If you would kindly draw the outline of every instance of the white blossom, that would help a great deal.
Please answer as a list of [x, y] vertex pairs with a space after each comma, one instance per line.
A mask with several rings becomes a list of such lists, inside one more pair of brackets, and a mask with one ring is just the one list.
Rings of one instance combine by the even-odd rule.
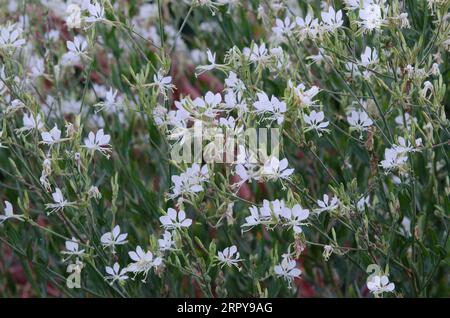
[[55, 144], [61, 141], [61, 129], [60, 131], [55, 123], [55, 126], [48, 132], [41, 132], [42, 142], [44, 144], [50, 145], [50, 146]]
[[325, 27], [327, 31], [332, 32], [333, 32], [337, 29], [343, 25], [342, 13], [342, 9], [336, 12], [334, 8], [330, 5], [328, 12], [325, 11], [321, 12], [321, 17]]
[[242, 260], [238, 257], [240, 257], [240, 253], [237, 250], [237, 248], [234, 244], [233, 246], [225, 248], [223, 251], [219, 251], [217, 256], [218, 260], [222, 263], [222, 266], [226, 265], [229, 266], [235, 266], [237, 267], [239, 262]]
[[281, 215], [285, 220], [286, 221], [288, 226], [292, 226], [293, 229], [295, 233], [302, 233], [302, 229], [301, 226], [306, 224], [308, 223], [302, 221], [305, 221], [309, 216], [309, 210], [307, 209], [303, 209], [298, 203], [291, 208], [284, 207], [282, 211], [281, 210]]
[[128, 241], [126, 240], [128, 235], [127, 233], [121, 233], [119, 225], [116, 225], [111, 232], [108, 232], [102, 235], [100, 239], [101, 243], [102, 244], [104, 248], [111, 247], [112, 249], [113, 254], [115, 254], [115, 246], [118, 245], [123, 245], [127, 243]]
[[94, 151], [98, 150], [99, 151], [106, 156], [109, 157], [108, 153], [111, 151], [111, 146], [109, 143], [110, 139], [110, 135], [104, 133], [103, 129], [99, 129], [95, 134], [91, 131], [88, 135], [88, 136], [89, 137], [84, 139], [84, 147], [85, 147], [90, 150]]
[[120, 270], [120, 266], [116, 261], [112, 267], [106, 266], [105, 269], [106, 273], [110, 276], [105, 277], [106, 280], [110, 280], [110, 285], [113, 285], [117, 280], [120, 284], [124, 282], [129, 278], [127, 274], [128, 271], [126, 267], [121, 269]]
[[296, 267], [297, 265], [296, 261], [291, 259], [290, 257], [283, 257], [283, 258], [280, 264], [279, 264], [274, 267], [274, 271], [276, 275], [286, 280], [289, 284], [290, 287], [290, 285], [294, 279], [299, 277], [302, 273], [302, 271]]
[[377, 296], [385, 292], [393, 292], [395, 288], [395, 284], [390, 282], [389, 283], [389, 278], [385, 275], [373, 275], [369, 281], [367, 281], [367, 287], [370, 291], [372, 293]]
[[324, 115], [323, 111], [317, 112], [313, 110], [309, 115], [305, 114], [304, 113], [304, 118], [305, 122], [308, 127], [307, 127], [306, 131], [314, 129], [315, 130], [320, 133], [322, 131], [327, 131], [326, 127], [328, 127], [329, 123], [328, 121], [324, 121], [325, 118]]
[[154, 267], [156, 267], [162, 264], [162, 257], [154, 257], [153, 253], [149, 251], [145, 252], [140, 246], [136, 246], [136, 251], [132, 251], [128, 253], [130, 258], [135, 262], [130, 264], [129, 264], [127, 268], [127, 272], [131, 272], [135, 274], [144, 273], [144, 279], [141, 281], [145, 282], [147, 276], [149, 271]]
[[4, 209], [4, 215], [0, 215], [0, 225], [8, 219], [15, 219], [20, 221], [24, 221], [25, 216], [24, 215], [20, 215], [14, 214], [13, 208], [12, 204], [8, 201], [4, 201], [5, 206]]
[[75, 202], [69, 202], [65, 200], [60, 188], [55, 188], [55, 192], [53, 193], [52, 194], [53, 203], [44, 204], [47, 210], [48, 208], [50, 211], [46, 213], [49, 215], [55, 212], [57, 212], [61, 211], [66, 207], [75, 205]]
[[318, 203], [319, 207], [318, 209], [315, 209], [315, 212], [319, 214], [325, 211], [331, 211], [337, 209], [339, 206], [339, 201], [337, 197], [332, 197], [330, 201], [330, 197], [326, 194], [323, 195], [323, 200], [317, 200], [317, 205]]
[[186, 213], [182, 210], [181, 209], [178, 213], [174, 208], [169, 208], [166, 215], [161, 216], [159, 219], [163, 227], [170, 230], [173, 229], [177, 229], [186, 228], [190, 227], [192, 223], [192, 219], [186, 218]]

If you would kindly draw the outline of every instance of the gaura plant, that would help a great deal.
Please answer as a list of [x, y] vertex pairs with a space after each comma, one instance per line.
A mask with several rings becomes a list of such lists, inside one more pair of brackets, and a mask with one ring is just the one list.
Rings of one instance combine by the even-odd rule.
[[78, 297], [410, 297], [448, 296], [450, 181], [449, 173], [450, 137], [449, 106], [450, 0], [347, 0], [343, 1], [173, 0], [143, 1], [101, 0], [0, 0], [0, 190], [4, 208], [0, 217], [0, 292], [3, 296]]

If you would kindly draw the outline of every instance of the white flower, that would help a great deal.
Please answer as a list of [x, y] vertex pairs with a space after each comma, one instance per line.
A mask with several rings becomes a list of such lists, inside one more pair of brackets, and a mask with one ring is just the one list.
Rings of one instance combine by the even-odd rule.
[[115, 254], [115, 246], [118, 245], [123, 245], [127, 243], [126, 239], [128, 235], [127, 233], [121, 233], [119, 225], [116, 225], [111, 232], [108, 232], [102, 235], [100, 240], [104, 248], [111, 247], [112, 249], [113, 254]]
[[385, 159], [380, 162], [380, 165], [387, 171], [389, 171], [393, 169], [400, 168], [407, 162], [408, 158], [404, 153], [395, 148], [386, 148], [385, 151], [384, 156], [385, 154]]
[[420, 92], [420, 94], [423, 98], [427, 98], [428, 91], [429, 92], [433, 93], [433, 88], [434, 90], [433, 84], [429, 81], [425, 81], [423, 85], [423, 87]]
[[88, 45], [88, 44], [82, 35], [78, 35], [76, 36], [75, 36], [73, 41], [67, 41], [66, 44], [67, 48], [69, 51], [62, 56], [61, 59], [61, 64], [65, 66], [69, 66], [73, 65], [78, 64], [81, 62], [81, 57], [87, 57], [86, 52]]
[[95, 135], [92, 131], [88, 134], [88, 138], [84, 138], [84, 147], [85, 147], [90, 150], [96, 151], [97, 150], [99, 151], [107, 157], [109, 158], [109, 154], [107, 153], [111, 151], [109, 142], [110, 140], [110, 135], [104, 133], [103, 129], [99, 129]]
[[366, 67], [370, 67], [369, 66], [377, 63], [378, 61], [378, 54], [376, 49], [373, 49], [367, 46], [365, 49], [365, 50], [361, 55], [361, 59], [360, 64]]
[[352, 11], [356, 10], [360, 8], [360, 0], [344, 0], [347, 9]]
[[228, 76], [225, 80], [226, 89], [228, 92], [232, 92], [238, 95], [241, 95], [246, 89], [246, 87], [243, 81], [237, 77], [236, 73], [232, 72], [231, 70]]
[[276, 26], [272, 28], [272, 30], [277, 36], [278, 37], [283, 37], [284, 35], [289, 36], [291, 35], [294, 28], [296, 24], [295, 21], [291, 21], [289, 17], [285, 17], [284, 21], [280, 19], [276, 19], [275, 25]]
[[273, 217], [277, 223], [279, 218], [282, 213], [282, 211], [285, 207], [285, 202], [282, 200], [275, 200], [273, 201], [263, 200], [263, 206], [259, 208], [256, 206], [252, 206], [249, 208], [250, 212], [250, 216], [246, 217], [246, 223], [241, 226], [244, 227], [253, 227], [257, 225], [266, 223], [270, 221]]
[[120, 106], [118, 102], [117, 103], [117, 98], [118, 90], [113, 91], [113, 90], [112, 86], [105, 94], [104, 99], [103, 101], [98, 103], [93, 106], [99, 108], [95, 111], [97, 112], [101, 111], [104, 109], [110, 110], [114, 110]]
[[105, 21], [105, 16], [104, 18], [105, 12], [103, 6], [99, 3], [97, 2], [93, 4], [89, 3], [87, 9], [89, 13], [89, 16], [85, 18], [85, 22], [89, 23], [93, 23], [103, 21]]
[[330, 5], [328, 12], [322, 12], [321, 14], [322, 20], [325, 25], [326, 30], [330, 31], [328, 32], [332, 32], [334, 31], [343, 25], [342, 15], [342, 11], [340, 10], [336, 12], [334, 8]]
[[78, 258], [84, 256], [85, 250], [83, 249], [80, 250], [79, 247], [78, 240], [73, 237], [71, 238], [73, 239], [65, 241], [65, 246], [66, 250], [62, 251], [61, 254], [66, 255], [67, 255], [67, 258], [63, 259], [63, 262], [68, 260], [69, 258], [73, 256]]
[[403, 234], [407, 237], [410, 237], [411, 235], [411, 221], [408, 217], [404, 216], [401, 223], [402, 227], [401, 230]]
[[45, 204], [46, 209], [50, 209], [50, 212], [47, 212], [48, 216], [49, 215], [55, 212], [62, 211], [65, 207], [69, 206], [73, 206], [76, 202], [69, 202], [65, 200], [61, 191], [59, 188], [55, 188], [55, 192], [51, 194], [54, 202], [55, 203], [51, 203]]
[[145, 252], [143, 250], [140, 246], [137, 246], [136, 251], [132, 251], [128, 253], [130, 257], [134, 262], [128, 265], [127, 270], [128, 272], [132, 272], [136, 274], [140, 273], [144, 273], [144, 279], [141, 281], [145, 282], [148, 273], [151, 268], [159, 266], [162, 262], [162, 258], [158, 257], [154, 258], [152, 252], [149, 251]]
[[405, 113], [403, 119], [403, 115], [399, 115], [396, 117], [395, 118], [395, 123], [400, 127], [404, 127], [406, 121], [406, 126], [407, 130], [410, 130], [412, 124], [416, 124], [417, 122], [417, 118], [413, 117], [408, 113]]
[[171, 179], [173, 183], [173, 192], [168, 196], [173, 199], [178, 197], [197, 193], [203, 191], [202, 183], [207, 180], [208, 176], [208, 168], [206, 164], [200, 168], [200, 164], [194, 163], [191, 167], [186, 169], [187, 170], [179, 175], [173, 175]]
[[110, 275], [104, 278], [107, 280], [111, 280], [110, 285], [113, 285], [117, 280], [120, 284], [121, 283], [125, 282], [129, 277], [125, 274], [127, 274], [127, 268], [120, 269], [120, 265], [116, 262], [117, 263], [114, 263], [113, 267], [105, 266], [106, 273]]
[[9, 50], [18, 48], [22, 46], [26, 43], [24, 39], [21, 38], [22, 34], [22, 29], [16, 24], [11, 24], [11, 25], [0, 27], [0, 49], [2, 49]]
[[371, 1], [364, 1], [364, 6], [359, 12], [359, 17], [361, 20], [360, 25], [364, 31], [371, 31], [375, 29], [379, 29], [382, 25], [384, 21], [382, 17], [382, 13], [381, 8], [378, 4], [376, 4]]
[[167, 97], [167, 92], [172, 90], [175, 86], [171, 84], [172, 82], [172, 77], [170, 76], [164, 76], [164, 73], [160, 69], [153, 77], [154, 83], [158, 88], [160, 93], [165, 97]]
[[395, 288], [395, 284], [394, 283], [390, 283], [388, 277], [385, 275], [375, 275], [371, 277], [371, 278], [367, 283], [367, 287], [373, 294], [377, 296], [385, 292], [393, 292]]
[[322, 111], [318, 112], [314, 111], [311, 111], [310, 115], [304, 114], [304, 119], [306, 123], [308, 126], [306, 130], [307, 131], [314, 129], [320, 134], [320, 131], [327, 131], [326, 127], [329, 125], [329, 121], [324, 121], [324, 114]]
[[275, 180], [279, 178], [284, 179], [288, 178], [294, 171], [294, 169], [288, 169], [288, 162], [286, 158], [281, 160], [281, 161], [277, 158], [276, 157], [272, 157], [265, 162], [263, 169], [263, 174], [270, 179], [274, 179]]
[[270, 100], [265, 92], [260, 92], [262, 93], [257, 93], [258, 101], [254, 102], [253, 106], [255, 107], [257, 114], [265, 114], [269, 113], [270, 115], [269, 119], [277, 121], [278, 124], [281, 124], [284, 120], [284, 115], [283, 115], [286, 111], [286, 103], [281, 101], [276, 97], [272, 96]]
[[306, 88], [304, 84], [299, 84], [298, 86], [294, 88], [294, 91], [299, 98], [300, 100], [301, 105], [306, 107], [308, 108], [315, 105], [316, 101], [314, 98], [319, 92], [320, 91], [318, 87], [313, 85], [310, 89], [306, 90]]
[[314, 19], [313, 14], [312, 16], [309, 12], [304, 19], [300, 17], [296, 17], [296, 22], [300, 29], [299, 31], [300, 39], [304, 39], [308, 38], [315, 39], [319, 33], [319, 23], [317, 18]]
[[339, 201], [336, 196], [331, 199], [331, 202], [329, 196], [326, 194], [324, 194], [323, 197], [323, 201], [321, 200], [317, 200], [317, 204], [318, 204], [320, 208], [316, 209], [315, 212], [319, 214], [325, 211], [329, 211], [337, 209], [339, 206]]
[[218, 259], [222, 264], [223, 267], [225, 265], [230, 266], [239, 266], [237, 265], [241, 260], [240, 258], [239, 260], [240, 254], [237, 250], [237, 248], [234, 244], [233, 246], [225, 248], [223, 251], [219, 251], [218, 254]]
[[35, 118], [32, 114], [29, 115], [25, 113], [23, 116], [23, 127], [22, 127], [16, 131], [21, 132], [28, 132], [35, 129], [40, 130], [42, 130], [44, 126], [43, 122], [41, 120], [41, 115], [37, 114]]
[[76, 36], [75, 36], [73, 41], [67, 41], [66, 44], [68, 50], [72, 53], [80, 56], [84, 54], [85, 54], [88, 44], [83, 36], [79, 35], [78, 35]]
[[222, 97], [220, 93], [215, 94], [209, 91], [205, 94], [204, 98], [197, 97], [199, 98], [194, 99], [193, 103], [196, 109], [195, 110], [199, 112], [201, 114], [211, 118], [215, 118], [220, 111], [219, 107], [222, 101]]
[[373, 125], [373, 121], [370, 119], [365, 111], [358, 111], [352, 110], [350, 116], [347, 116], [347, 120], [351, 127], [351, 129], [359, 130], [361, 132], [366, 130], [371, 126]]
[[252, 47], [253, 48], [247, 48], [247, 47], [243, 49], [243, 54], [248, 58], [251, 63], [257, 64], [267, 62], [270, 57], [269, 53], [266, 47], [265, 43], [262, 43], [258, 46], [255, 42]]
[[197, 66], [197, 69], [201, 72], [195, 74], [198, 76], [208, 71], [214, 70], [218, 65], [217, 63], [216, 65], [216, 53], [211, 52], [210, 48], [209, 50], [208, 48], [206, 53], [207, 55], [207, 59], [209, 63], [209, 65], [205, 65]]
[[4, 209], [4, 215], [0, 215], [0, 224], [1, 224], [8, 219], [15, 219], [17, 220], [24, 221], [25, 216], [23, 215], [18, 215], [14, 214], [12, 204], [8, 201], [4, 201], [5, 206]]
[[34, 79], [35, 79], [40, 76], [42, 76], [45, 72], [45, 70], [44, 59], [41, 58], [37, 56], [33, 55], [34, 56], [31, 56], [29, 61], [28, 62], [28, 66], [30, 70], [30, 77]]
[[281, 264], [277, 265], [274, 267], [274, 271], [276, 275], [285, 279], [290, 284], [294, 279], [299, 277], [302, 273], [300, 269], [296, 268], [296, 261], [291, 259], [288, 257], [283, 257]]
[[186, 228], [190, 227], [192, 223], [192, 219], [186, 218], [186, 214], [182, 209], [178, 212], [172, 208], [169, 208], [166, 215], [161, 216], [159, 219], [165, 229], [175, 229]]
[[308, 223], [301, 222], [305, 220], [309, 217], [309, 210], [307, 209], [303, 209], [298, 203], [291, 208], [284, 207], [282, 211], [281, 212], [281, 216], [287, 221], [287, 225], [292, 226], [295, 233], [302, 233], [302, 229], [301, 226], [306, 224]]
[[370, 197], [368, 196], [366, 197], [362, 197], [362, 198], [358, 200], [357, 205], [357, 210], [361, 212], [363, 212], [364, 211], [366, 206], [369, 207], [370, 205]]
[[79, 28], [81, 24], [81, 9], [78, 5], [74, 4], [69, 4], [66, 11], [68, 15], [66, 17], [66, 25], [70, 28]]
[[175, 243], [172, 238], [172, 233], [168, 231], [165, 231], [162, 237], [162, 239], [158, 239], [159, 250], [162, 251], [167, 251], [172, 249], [172, 247]]
[[55, 125], [50, 131], [51, 132], [41, 132], [42, 142], [43, 144], [52, 145], [61, 141], [61, 130], [59, 130], [56, 124]]

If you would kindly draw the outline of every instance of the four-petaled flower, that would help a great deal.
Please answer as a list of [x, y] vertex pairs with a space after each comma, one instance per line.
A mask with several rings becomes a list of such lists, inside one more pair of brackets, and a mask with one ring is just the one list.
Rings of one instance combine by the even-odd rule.
[[123, 233], [121, 234], [119, 225], [116, 225], [111, 232], [108, 232], [102, 235], [100, 240], [104, 248], [111, 247], [112, 249], [112, 253], [115, 254], [115, 246], [118, 245], [123, 245], [127, 243], [126, 239], [128, 235], [127, 233]]
[[372, 293], [376, 296], [377, 296], [385, 292], [393, 292], [395, 288], [395, 284], [389, 282], [389, 278], [385, 275], [373, 275], [370, 280], [367, 281], [367, 287], [370, 291]]
[[296, 261], [287, 256], [285, 256], [282, 260], [280, 264], [279, 264], [274, 267], [274, 271], [276, 275], [283, 278], [288, 282], [289, 286], [291, 286], [291, 283], [294, 279], [299, 277], [302, 273], [301, 269], [296, 268], [297, 264]]
[[153, 253], [149, 251], [145, 252], [140, 246], [137, 246], [136, 251], [132, 251], [128, 253], [130, 257], [135, 263], [128, 264], [127, 271], [135, 274], [144, 273], [144, 279], [141, 281], [145, 282], [147, 276], [150, 269], [157, 266], [161, 265], [162, 261], [161, 257], [154, 257]]
[[263, 168], [263, 175], [269, 179], [273, 179], [275, 180], [280, 178], [283, 179], [287, 179], [294, 171], [294, 169], [289, 169], [288, 166], [288, 162], [286, 158], [280, 160], [276, 157], [272, 157], [266, 161]]
[[281, 212], [281, 216], [286, 220], [287, 224], [287, 225], [292, 226], [295, 233], [302, 233], [302, 229], [301, 226], [306, 224], [306, 223], [302, 221], [306, 220], [309, 216], [309, 210], [307, 209], [303, 209], [298, 203], [291, 208], [284, 207], [282, 211]]
[[107, 266], [105, 267], [106, 273], [110, 275], [104, 278], [107, 280], [110, 280], [110, 285], [113, 285], [117, 280], [120, 284], [121, 283], [125, 282], [129, 277], [126, 275], [128, 271], [126, 267], [122, 269], [120, 269], [120, 265], [116, 262], [112, 267]]
[[327, 131], [326, 127], [329, 125], [329, 122], [323, 120], [325, 119], [324, 114], [322, 111], [317, 112], [313, 110], [309, 115], [305, 114], [304, 113], [304, 118], [305, 122], [308, 126], [306, 130], [310, 130], [315, 129], [318, 133], [320, 137], [320, 132], [323, 131]]
[[339, 206], [339, 199], [338, 201], [337, 197], [334, 197], [330, 200], [329, 196], [326, 194], [324, 194], [323, 197], [323, 201], [321, 200], [317, 200], [317, 204], [318, 204], [320, 208], [316, 209], [315, 208], [315, 212], [319, 214], [325, 211], [329, 211], [337, 209]]
[[88, 136], [88, 138], [85, 138], [84, 142], [84, 146], [88, 149], [92, 150], [93, 151], [98, 150], [108, 158], [109, 158], [109, 152], [111, 152], [110, 143], [109, 145], [110, 138], [111, 140], [110, 135], [104, 133], [103, 129], [99, 129], [95, 134], [91, 131]]
[[237, 250], [237, 248], [234, 244], [233, 246], [225, 248], [223, 251], [219, 251], [217, 256], [218, 260], [222, 263], [222, 266], [226, 265], [229, 266], [234, 266], [238, 267], [238, 263], [242, 260], [239, 258], [240, 254]]
[[174, 208], [169, 208], [166, 215], [161, 216], [159, 219], [165, 229], [175, 229], [186, 228], [190, 227], [192, 223], [192, 219], [186, 218], [186, 213], [182, 210], [181, 209], [178, 213]]

